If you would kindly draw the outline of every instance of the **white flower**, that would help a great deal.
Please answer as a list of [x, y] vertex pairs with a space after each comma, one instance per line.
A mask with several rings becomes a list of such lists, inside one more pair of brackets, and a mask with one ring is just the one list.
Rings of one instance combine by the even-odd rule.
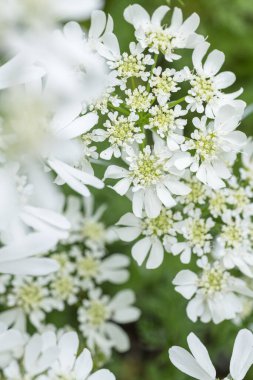
[[91, 374], [93, 366], [93, 363], [91, 355], [88, 349], [83, 349], [81, 353], [77, 355], [79, 346], [78, 335], [74, 332], [67, 332], [62, 335], [59, 339], [57, 345], [59, 353], [58, 352], [57, 360], [53, 363], [46, 376], [42, 376], [42, 380], [68, 379], [69, 380], [115, 380], [115, 376], [107, 369], [102, 369], [98, 370]]
[[116, 235], [110, 227], [106, 228], [102, 221], [100, 221], [101, 218], [106, 209], [105, 205], [100, 206], [97, 210], [94, 210], [94, 199], [92, 196], [88, 198], [80, 198], [72, 196], [67, 197], [67, 203], [65, 215], [70, 222], [71, 226], [70, 235], [67, 241], [71, 243], [78, 242], [84, 242], [90, 248], [94, 249], [99, 248], [103, 248], [105, 244], [109, 244], [116, 240]]
[[[191, 353], [181, 347], [175, 346], [169, 349], [169, 356], [171, 361], [179, 370], [193, 378], [199, 380], [216, 380], [216, 371], [210, 359], [207, 349], [201, 342], [194, 333], [190, 333], [187, 338], [188, 345]], [[253, 335], [248, 329], [243, 329], [238, 332], [234, 345], [230, 365], [230, 373], [224, 380], [243, 380], [252, 364], [253, 364]]]
[[12, 288], [7, 295], [7, 307], [16, 307], [20, 308], [34, 326], [39, 329], [44, 321], [45, 317], [45, 313], [51, 312], [55, 305], [54, 299], [51, 296], [48, 287], [49, 282], [49, 278], [45, 277], [40, 277], [35, 279], [31, 277], [16, 277], [12, 282]]
[[201, 119], [197, 118], [193, 118], [193, 123], [196, 128], [192, 134], [190, 139], [185, 142], [184, 150], [194, 150], [194, 156], [189, 155], [181, 158], [175, 164], [179, 169], [190, 165], [190, 169], [194, 172], [196, 172], [196, 177], [202, 182], [215, 189], [219, 189], [225, 186], [224, 179], [230, 178], [231, 174], [227, 164], [228, 159], [233, 160], [235, 154], [246, 142], [246, 136], [243, 132], [235, 130], [239, 124], [240, 116], [234, 107], [227, 105], [220, 108], [214, 120], [207, 124], [207, 119], [204, 115]]
[[196, 208], [189, 217], [175, 224], [174, 228], [186, 241], [181, 242], [177, 242], [171, 246], [171, 250], [174, 255], [180, 254], [182, 263], [189, 263], [191, 259], [191, 254], [193, 253], [199, 256], [206, 254], [211, 252], [211, 245], [212, 235], [209, 233], [215, 224], [211, 217], [206, 219], [202, 217], [200, 209]]
[[153, 94], [157, 97], [157, 100], [160, 105], [163, 106], [166, 104], [172, 95], [174, 93], [180, 90], [180, 87], [178, 87], [178, 82], [181, 82], [180, 81], [177, 76], [177, 73], [175, 69], [166, 68], [165, 70], [162, 70], [162, 67], [159, 66], [153, 69], [152, 75], [149, 80], [150, 86], [152, 89]]
[[223, 222], [220, 235], [216, 239], [217, 241], [215, 255], [223, 261], [225, 267], [229, 269], [236, 267], [244, 274], [249, 277], [253, 277], [253, 266], [252, 247], [250, 237], [252, 220], [242, 218], [238, 215], [234, 216], [231, 212], [226, 212], [222, 217]]
[[31, 233], [24, 237], [17, 238], [15, 242], [0, 248], [0, 272], [5, 273], [19, 275], [45, 275], [58, 269], [58, 264], [54, 260], [46, 258], [38, 258], [32, 257], [46, 253], [49, 250], [54, 248], [58, 240], [50, 234], [41, 232], [35, 233]]
[[127, 268], [129, 265], [129, 258], [122, 254], [110, 254], [110, 256], [106, 256], [106, 252], [103, 250], [82, 250], [77, 247], [73, 247], [71, 251], [71, 257], [73, 257], [75, 261], [76, 270], [79, 280], [81, 288], [89, 288], [95, 285], [93, 283], [100, 284], [106, 281], [110, 282], [114, 284], [118, 284], [126, 282], [129, 278], [129, 274]]
[[116, 185], [112, 187], [115, 191], [121, 195], [126, 194], [130, 188], [132, 194], [133, 208], [134, 214], [138, 217], [142, 216], [143, 208], [150, 219], [158, 216], [162, 208], [162, 204], [167, 207], [173, 207], [176, 203], [171, 194], [180, 195], [186, 195], [191, 191], [186, 185], [179, 181], [178, 177], [174, 175], [173, 163], [170, 162], [171, 153], [159, 143], [155, 143], [153, 152], [148, 144], [142, 151], [136, 152], [130, 148], [126, 148], [127, 155], [126, 160], [129, 165], [129, 170], [115, 165], [109, 166], [105, 173], [104, 178], [122, 179]]
[[147, 124], [144, 128], [150, 129], [154, 129], [161, 138], [166, 139], [167, 145], [170, 151], [174, 151], [179, 149], [179, 145], [184, 142], [184, 137], [182, 134], [184, 127], [188, 122], [180, 117], [187, 115], [187, 111], [182, 110], [181, 105], [176, 105], [175, 108], [170, 108], [168, 104], [163, 106], [158, 106], [156, 105], [150, 108], [149, 112], [150, 116]]
[[104, 150], [100, 153], [100, 157], [106, 160], [110, 160], [113, 156], [117, 158], [121, 157], [121, 149], [136, 142], [136, 143], [141, 144], [145, 136], [141, 131], [141, 128], [136, 125], [136, 121], [138, 120], [138, 116], [134, 114], [130, 114], [129, 116], [119, 116], [117, 112], [112, 113], [108, 113], [108, 118], [104, 124], [105, 129], [95, 129], [93, 132], [95, 137], [97, 141], [103, 141], [108, 140], [110, 146]]
[[[144, 217], [143, 219], [137, 218], [134, 214], [130, 213], [124, 214], [116, 224], [121, 227], [116, 230], [121, 240], [129, 242], [138, 238], [143, 235], [132, 247], [132, 256], [140, 266], [146, 261], [146, 269], [153, 269], [159, 267], [162, 263], [164, 256], [164, 245], [170, 252], [170, 246], [176, 242], [174, 224], [176, 220], [180, 219], [180, 214], [175, 214], [170, 210], [162, 208], [160, 215], [155, 218]], [[162, 243], [164, 238], [164, 244]]]
[[246, 297], [253, 297], [253, 291], [249, 289], [244, 281], [231, 275], [225, 268], [216, 261], [212, 266], [208, 264], [204, 267], [203, 272], [198, 276], [193, 272], [189, 270], [183, 270], [179, 272], [173, 281], [176, 290], [186, 298], [190, 300], [187, 306], [187, 316], [194, 322], [196, 322], [198, 318], [205, 323], [212, 321], [217, 324], [227, 319], [233, 319], [243, 311], [243, 299]]
[[179, 8], [175, 8], [172, 17], [171, 25], [168, 27], [161, 25], [162, 20], [169, 10], [168, 6], [162, 6], [156, 9], [151, 18], [146, 10], [137, 4], [133, 4], [125, 9], [124, 14], [125, 19], [134, 26], [136, 38], [143, 48], [148, 48], [150, 52], [157, 54], [160, 52], [164, 54], [166, 60], [170, 62], [180, 58], [175, 49], [190, 48], [194, 47], [196, 43], [203, 39], [194, 33], [199, 24], [199, 16], [195, 13], [191, 15], [188, 19], [183, 22], [182, 17], [182, 13]]
[[126, 90], [125, 93], [127, 95], [126, 102], [127, 105], [131, 111], [136, 112], [147, 112], [151, 106], [155, 99], [151, 92], [150, 94], [144, 86], [139, 86], [133, 90], [129, 89]]
[[120, 352], [124, 352], [128, 350], [130, 345], [128, 337], [121, 327], [120, 327], [115, 323], [129, 323], [135, 321], [139, 318], [140, 312], [137, 308], [131, 305], [135, 302], [135, 294], [130, 290], [124, 290], [119, 292], [111, 299], [107, 296], [101, 296], [101, 289], [95, 289], [89, 292], [89, 299], [83, 301], [83, 305], [78, 310], [78, 319], [82, 333], [87, 339], [87, 344], [90, 349], [93, 350], [98, 347], [107, 355], [109, 354], [112, 347], [113, 347]]
[[120, 49], [118, 41], [114, 34], [108, 34], [103, 37], [103, 43], [98, 48], [98, 52], [104, 57], [108, 60], [107, 62], [110, 69], [115, 71], [115, 73], [119, 81], [120, 88], [123, 90], [126, 88], [127, 80], [130, 78], [139, 78], [143, 80], [143, 81], [147, 81], [150, 75], [149, 70], [146, 66], [153, 66], [154, 61], [149, 54], [143, 54], [143, 48], [138, 44], [131, 42], [129, 46], [130, 53], [129, 54], [125, 52], [122, 54], [120, 53]]
[[202, 63], [203, 58], [206, 54], [210, 44], [205, 42], [196, 46], [192, 56], [194, 68], [197, 74], [189, 74], [191, 87], [185, 100], [189, 103], [189, 107], [192, 111], [196, 111], [202, 114], [205, 110], [206, 115], [211, 118], [215, 115], [218, 108], [222, 105], [229, 103], [239, 96], [242, 92], [242, 89], [234, 93], [226, 94], [221, 91], [232, 85], [236, 79], [235, 75], [231, 72], [226, 72], [218, 73], [224, 62], [225, 54], [218, 50], [213, 50], [208, 56], [204, 65]]

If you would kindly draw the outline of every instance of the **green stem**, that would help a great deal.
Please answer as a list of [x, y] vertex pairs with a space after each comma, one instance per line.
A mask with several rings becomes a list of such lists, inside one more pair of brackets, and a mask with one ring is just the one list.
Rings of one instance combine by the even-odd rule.
[[118, 112], [123, 114], [127, 116], [129, 116], [130, 112], [129, 110], [125, 109], [124, 108], [119, 106], [119, 107], [112, 106], [114, 105], [110, 103], [109, 102], [108, 107], [111, 109]]
[[183, 103], [181, 102], [185, 101], [185, 97], [183, 97], [175, 101], [169, 103], [169, 108], [171, 108], [178, 104]]

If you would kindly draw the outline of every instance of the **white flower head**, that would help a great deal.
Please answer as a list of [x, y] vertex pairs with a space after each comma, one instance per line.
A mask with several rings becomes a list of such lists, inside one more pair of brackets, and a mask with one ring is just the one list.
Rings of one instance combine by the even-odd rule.
[[212, 265], [208, 264], [204, 267], [203, 271], [199, 276], [189, 270], [183, 270], [179, 272], [173, 281], [173, 283], [176, 287], [175, 289], [187, 299], [190, 300], [187, 306], [187, 316], [194, 322], [196, 322], [198, 318], [205, 323], [212, 321], [217, 324], [227, 319], [233, 319], [242, 312], [243, 306], [243, 297], [253, 297], [253, 292], [249, 289], [244, 281], [231, 275], [219, 262], [216, 262]]
[[181, 57], [177, 53], [177, 49], [186, 48], [191, 48], [202, 39], [202, 38], [194, 33], [199, 24], [199, 18], [197, 14], [192, 14], [188, 19], [183, 22], [182, 13], [178, 7], [174, 9], [170, 26], [162, 26], [161, 23], [164, 17], [169, 10], [169, 7], [165, 6], [160, 6], [153, 14], [151, 18], [146, 10], [137, 4], [133, 4], [125, 9], [124, 14], [125, 19], [134, 26], [136, 38], [143, 48], [148, 48], [149, 51], [156, 54], [163, 53], [166, 60], [170, 62], [178, 59]]
[[173, 213], [173, 211], [163, 207], [159, 216], [152, 218], [144, 217], [141, 219], [136, 217], [134, 214], [130, 213], [124, 214], [116, 224], [120, 227], [116, 230], [121, 240], [129, 242], [138, 238], [138, 241], [132, 246], [132, 256], [140, 266], [146, 261], [146, 269], [155, 269], [161, 265], [164, 257], [164, 248], [168, 251], [170, 251], [171, 245], [176, 243], [174, 223], [181, 218], [179, 213]]
[[176, 166], [179, 168], [190, 166], [191, 171], [196, 172], [196, 177], [202, 182], [215, 189], [219, 189], [226, 186], [224, 181], [231, 177], [231, 172], [228, 164], [229, 160], [233, 162], [235, 155], [246, 142], [246, 136], [243, 132], [235, 130], [239, 124], [240, 116], [234, 107], [227, 105], [220, 108], [213, 122], [207, 123], [207, 119], [204, 115], [201, 119], [194, 117], [193, 122], [195, 129], [191, 135], [191, 139], [185, 142], [184, 150], [194, 151], [193, 156], [187, 154], [178, 160]]
[[140, 311], [133, 304], [135, 301], [134, 293], [130, 290], [124, 290], [119, 292], [111, 299], [107, 296], [102, 296], [100, 288], [89, 291], [89, 299], [83, 301], [83, 305], [78, 309], [78, 320], [80, 325], [80, 329], [87, 340], [87, 344], [90, 349], [93, 350], [97, 347], [103, 352], [108, 355], [113, 347], [120, 352], [124, 352], [128, 350], [130, 345], [128, 337], [121, 327], [120, 327], [115, 323], [129, 323], [139, 319]]
[[105, 173], [104, 178], [122, 179], [112, 188], [121, 195], [126, 194], [130, 188], [133, 204], [133, 212], [138, 217], [142, 216], [143, 208], [150, 219], [158, 216], [163, 205], [169, 208], [175, 205], [176, 203], [171, 194], [178, 195], [186, 195], [191, 191], [184, 183], [180, 182], [178, 176], [174, 175], [173, 162], [170, 162], [171, 152], [166, 149], [158, 142], [152, 151], [151, 146], [146, 146], [142, 151], [136, 152], [134, 149], [126, 148], [127, 154], [126, 160], [129, 166], [128, 170], [118, 166], [113, 165], [108, 167]]
[[202, 63], [203, 58], [206, 54], [210, 44], [206, 42], [200, 43], [202, 44], [197, 45], [193, 53], [193, 64], [197, 74], [192, 74], [190, 80], [191, 87], [185, 100], [189, 103], [189, 108], [194, 111], [201, 113], [205, 112], [207, 116], [212, 118], [216, 113], [218, 108], [223, 104], [230, 103], [242, 93], [242, 89], [234, 93], [226, 94], [221, 91], [232, 85], [236, 79], [235, 75], [231, 72], [226, 72], [218, 73], [225, 60], [225, 54], [218, 50], [213, 50], [208, 56], [204, 65]]

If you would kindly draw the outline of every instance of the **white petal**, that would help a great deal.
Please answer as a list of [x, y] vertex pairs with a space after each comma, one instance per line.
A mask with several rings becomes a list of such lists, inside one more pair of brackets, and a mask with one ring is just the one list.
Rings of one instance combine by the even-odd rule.
[[150, 17], [147, 11], [142, 7], [138, 4], [134, 4], [127, 7], [124, 12], [124, 16], [125, 20], [131, 24], [137, 29], [142, 25], [144, 24], [144, 25], [150, 22]]
[[174, 366], [184, 373], [198, 380], [215, 380], [215, 378], [210, 377], [198, 364], [196, 361], [189, 352], [184, 349], [183, 348], [174, 346], [170, 349], [169, 350], [169, 355], [170, 359]]
[[216, 371], [210, 359], [208, 352], [206, 348], [198, 338], [195, 334], [192, 333], [188, 335], [187, 339], [188, 345], [190, 349], [191, 352], [202, 369], [209, 374], [211, 378], [215, 379], [216, 377]]
[[149, 256], [146, 264], [146, 268], [149, 269], [155, 269], [159, 267], [162, 264], [164, 256], [164, 249], [162, 244], [158, 238], [157, 238], [152, 244]]
[[161, 209], [161, 202], [153, 189], [146, 189], [144, 195], [144, 205], [146, 213], [149, 218], [153, 218], [157, 217], [160, 213]]
[[196, 70], [198, 74], [202, 74], [202, 60], [206, 53], [210, 45], [209, 43], [205, 42], [204, 42], [200, 44], [194, 49], [192, 57], [194, 67]]
[[166, 14], [169, 10], [170, 8], [167, 6], [159, 6], [154, 12], [151, 19], [151, 23], [156, 26], [162, 25], [161, 24], [161, 22]]
[[46, 275], [53, 272], [58, 271], [59, 267], [58, 263], [54, 260], [46, 258], [29, 258], [31, 259], [26, 259], [1, 263], [1, 267], [0, 272], [2, 273], [18, 275], [30, 275], [35, 276]]
[[68, 125], [58, 131], [58, 134], [60, 138], [65, 139], [72, 139], [82, 135], [83, 134], [89, 131], [93, 126], [97, 124], [98, 120], [98, 118], [97, 114], [93, 113], [87, 113], [86, 115], [78, 117], [72, 122]]
[[138, 265], [142, 265], [142, 264], [147, 256], [148, 253], [151, 247], [151, 241], [149, 237], [145, 237], [136, 243], [135, 244], [132, 249], [132, 255], [138, 264]]
[[46, 233], [40, 232], [32, 233], [22, 238], [16, 240], [16, 242], [6, 246], [0, 249], [0, 263], [3, 263], [7, 261], [19, 260], [27, 257], [40, 254], [45, 253], [49, 250], [54, 248], [57, 242], [56, 238]]
[[130, 347], [130, 342], [128, 336], [123, 330], [122, 328], [117, 325], [113, 323], [107, 323], [107, 332], [111, 340], [112, 340], [117, 351], [122, 352], [126, 352]]
[[127, 170], [121, 167], [114, 165], [110, 165], [106, 170], [104, 177], [105, 179], [108, 178], [116, 179], [123, 178], [127, 176], [128, 172]]
[[157, 193], [158, 197], [163, 204], [167, 207], [170, 208], [176, 205], [176, 202], [171, 195], [168, 189], [166, 189], [166, 187], [162, 185], [158, 185], [160, 186], [157, 186]]
[[106, 369], [101, 369], [97, 371], [90, 376], [89, 377], [87, 380], [115, 380], [115, 377], [113, 373]]
[[230, 373], [234, 380], [242, 380], [245, 376], [249, 369], [253, 363], [253, 335], [248, 329], [244, 329], [239, 331], [235, 341], [232, 355], [230, 365]]
[[122, 216], [116, 224], [117, 225], [123, 226], [140, 227], [141, 221], [140, 223], [140, 219], [136, 217], [136, 216], [131, 213], [126, 213], [126, 214]]
[[64, 371], [68, 371], [72, 370], [77, 352], [79, 343], [77, 334], [74, 332], [70, 332], [63, 334], [59, 341], [59, 360], [61, 367]]
[[135, 227], [124, 227], [116, 229], [116, 232], [120, 239], [124, 241], [129, 242], [135, 240], [141, 234], [141, 230]]
[[144, 201], [144, 192], [143, 190], [139, 190], [133, 193], [133, 198], [132, 202], [133, 212], [136, 216], [140, 218], [142, 217], [142, 213]]
[[38, 79], [45, 75], [45, 71], [41, 67], [33, 65], [27, 63], [25, 57], [21, 55], [18, 55], [0, 67], [0, 89], [4, 89], [9, 87], [18, 85], [31, 82]]
[[215, 75], [214, 82], [215, 84], [218, 89], [224, 89], [230, 86], [235, 82], [236, 78], [235, 74], [227, 71], [228, 72], [224, 72], [220, 73], [216, 76]]
[[224, 53], [218, 50], [213, 50], [208, 56], [204, 65], [204, 70], [205, 74], [209, 77], [212, 77], [216, 75], [222, 66], [225, 60], [225, 56]]
[[90, 351], [88, 349], [84, 349], [80, 355], [78, 357], [76, 361], [74, 371], [75, 371], [76, 379], [77, 380], [85, 380], [92, 370], [93, 366], [93, 363]]
[[89, 38], [97, 38], [101, 36], [105, 28], [106, 22], [106, 16], [104, 12], [100, 10], [96, 10], [92, 13], [91, 20], [91, 26], [89, 32]]

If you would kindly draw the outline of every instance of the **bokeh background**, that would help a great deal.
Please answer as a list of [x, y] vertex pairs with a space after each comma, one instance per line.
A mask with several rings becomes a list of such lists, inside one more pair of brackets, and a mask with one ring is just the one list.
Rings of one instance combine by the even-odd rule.
[[[184, 380], [188, 378], [173, 367], [168, 358], [168, 348], [174, 344], [186, 347], [186, 338], [189, 332], [193, 331], [205, 342], [218, 371], [218, 378], [224, 378], [227, 374], [233, 342], [239, 328], [250, 325], [253, 321], [253, 315], [238, 326], [230, 322], [225, 322], [217, 326], [210, 324], [206, 325], [199, 323], [194, 324], [187, 319], [185, 309], [187, 301], [174, 291], [171, 281], [182, 266], [178, 259], [168, 254], [162, 266], [158, 270], [148, 271], [144, 268], [139, 268], [133, 261], [131, 265], [131, 278], [128, 285], [137, 293], [137, 303], [142, 311], [142, 317], [137, 324], [126, 326], [132, 341], [132, 350], [124, 355], [114, 354], [112, 359], [108, 366], [115, 374], [118, 380], [165, 380]], [[151, 12], [158, 6], [166, 4], [172, 7], [177, 6], [182, 7], [185, 17], [196, 11], [200, 15], [201, 23], [199, 30], [203, 35], [207, 36], [212, 48], [222, 50], [226, 56], [226, 62], [223, 69], [234, 71], [237, 76], [237, 82], [234, 88], [244, 87], [244, 94], [240, 97], [249, 104], [253, 104], [253, 0], [138, 0], [137, 2]], [[105, 11], [111, 14], [115, 22], [115, 32], [119, 39], [122, 51], [127, 50], [129, 42], [133, 40], [133, 28], [123, 20], [123, 12], [125, 7], [135, 2], [128, 0], [106, 0]], [[109, 205], [104, 218], [108, 224], [114, 224], [124, 212], [130, 211], [131, 203], [109, 190], [95, 194], [99, 204], [105, 202]], [[253, 116], [252, 114], [243, 121], [241, 128], [249, 135], [253, 135]], [[114, 247], [114, 252], [123, 252], [130, 256], [131, 244], [117, 243]], [[247, 374], [247, 379], [253, 379], [253, 370]], [[108, 290], [113, 292], [113, 288]]]

